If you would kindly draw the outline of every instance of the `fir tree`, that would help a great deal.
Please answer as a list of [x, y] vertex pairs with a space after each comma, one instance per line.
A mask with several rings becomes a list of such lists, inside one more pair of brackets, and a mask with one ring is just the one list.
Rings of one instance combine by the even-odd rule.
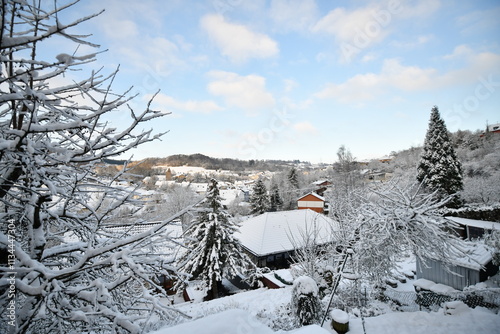
[[271, 187], [270, 194], [270, 208], [269, 210], [273, 212], [282, 210], [283, 205], [283, 201], [280, 195], [279, 189], [277, 184], [273, 184]]
[[453, 195], [462, 190], [463, 184], [461, 164], [452, 145], [445, 123], [441, 117], [437, 106], [433, 106], [422, 153], [417, 170], [417, 180], [423, 184], [429, 191], [437, 191], [438, 197], [443, 198], [450, 195]]
[[195, 279], [200, 279], [204, 281], [213, 298], [217, 298], [219, 294], [218, 290], [223, 278], [232, 278], [245, 269], [253, 266], [252, 262], [243, 252], [241, 245], [238, 240], [234, 238], [234, 233], [238, 230], [238, 226], [223, 207], [216, 179], [211, 179], [205, 201], [201, 205], [203, 206], [202, 210], [191, 226], [186, 230], [185, 239], [189, 241], [187, 246], [187, 250], [181, 257], [179, 270], [191, 275]]
[[269, 199], [266, 188], [262, 180], [258, 180], [253, 188], [253, 192], [250, 199], [251, 207], [252, 207], [251, 214], [261, 214], [268, 211], [270, 206]]
[[297, 170], [294, 168], [292, 168], [289, 173], [288, 176], [288, 181], [290, 185], [291, 185], [293, 189], [299, 189], [299, 183]]

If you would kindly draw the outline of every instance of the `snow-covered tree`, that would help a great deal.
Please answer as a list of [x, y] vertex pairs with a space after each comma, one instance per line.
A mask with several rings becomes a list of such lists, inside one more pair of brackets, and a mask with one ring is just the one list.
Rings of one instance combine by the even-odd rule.
[[449, 232], [455, 225], [442, 217], [439, 211], [452, 197], [448, 197], [442, 200], [437, 199], [431, 194], [421, 193], [419, 185], [406, 186], [402, 188], [394, 181], [376, 190], [372, 190], [368, 199], [360, 206], [357, 217], [353, 217], [351, 227], [355, 233], [347, 234], [352, 236], [352, 240], [348, 241], [354, 251], [353, 258], [356, 268], [356, 272], [376, 283], [381, 283], [385, 277], [390, 277], [397, 268], [397, 261], [412, 253], [425, 263], [426, 259], [432, 258], [448, 263], [450, 258], [464, 256], [462, 252], [463, 247], [462, 240]]
[[500, 231], [498, 230], [493, 230], [488, 234], [486, 235], [485, 240], [485, 244], [491, 249], [492, 255], [492, 260], [494, 265], [500, 265]]
[[270, 192], [269, 198], [270, 206], [269, 210], [272, 211], [279, 211], [282, 209], [283, 205], [283, 201], [281, 197], [279, 188], [277, 184], [273, 183], [271, 187]]
[[252, 189], [252, 193], [250, 198], [250, 202], [252, 210], [251, 209], [251, 214], [261, 214], [268, 211], [270, 206], [269, 198], [266, 187], [263, 181], [259, 179], [255, 184]]
[[485, 205], [492, 205], [500, 202], [500, 171], [490, 173], [492, 174], [488, 176], [481, 176], [481, 175], [469, 177], [464, 177], [464, 188], [460, 195], [463, 200], [468, 203], [475, 203]]
[[[210, 298], [217, 298], [219, 294], [218, 290], [223, 278], [232, 278], [248, 269], [253, 268], [252, 262], [243, 251], [240, 242], [234, 237], [234, 233], [238, 230], [238, 226], [222, 206], [217, 181], [212, 178], [205, 199], [201, 204], [199, 215], [185, 232], [186, 248], [178, 261], [179, 265], [179, 270], [185, 272], [193, 278], [203, 280], [211, 294]], [[177, 286], [182, 287], [182, 283]]]
[[334, 166], [335, 171], [334, 178], [334, 191], [340, 194], [340, 196], [344, 196], [349, 193], [353, 191], [359, 184], [361, 179], [355, 159], [349, 149], [342, 144], [337, 151], [337, 161]]
[[291, 168], [288, 174], [288, 182], [294, 190], [295, 189], [299, 189], [299, 180], [298, 173], [296, 168]]
[[[165, 202], [160, 204], [156, 206], [157, 208], [154, 213], [156, 218], [154, 219], [162, 219], [162, 217], [168, 217], [182, 210], [182, 209], [199, 202], [201, 198], [194, 191], [188, 187], [184, 187], [176, 184], [167, 189]], [[181, 221], [184, 228], [188, 226], [192, 216], [188, 213], [181, 217]]]
[[294, 280], [292, 294], [292, 307], [297, 318], [297, 322], [302, 326], [305, 326], [319, 323], [322, 315], [322, 306], [318, 295], [319, 291], [316, 282], [311, 278], [307, 276], [300, 276]]
[[417, 169], [417, 180], [423, 183], [426, 188], [432, 192], [437, 192], [438, 197], [442, 198], [455, 194], [463, 189], [462, 171], [461, 164], [457, 157], [444, 122], [436, 105], [432, 109], [428, 128], [421, 157]]
[[[96, 57], [96, 53], [82, 54], [78, 51], [97, 46], [87, 41], [85, 36], [72, 34], [72, 28], [95, 17], [91, 15], [64, 23], [62, 11], [71, 11], [74, 2], [58, 6], [58, 1], [2, 1], [0, 15], [2, 27], [0, 41], [0, 251], [9, 261], [0, 265], [0, 305], [4, 311], [7, 303], [15, 302], [16, 316], [11, 325], [0, 319], [0, 328], [23, 333], [115, 332], [137, 333], [149, 330], [159, 323], [179, 314], [155, 297], [163, 291], [155, 279], [156, 275], [170, 275], [175, 272], [169, 260], [170, 238], [163, 232], [173, 217], [168, 218], [146, 232], [134, 233], [109, 226], [117, 209], [134, 200], [134, 187], [125, 185], [127, 166], [112, 178], [103, 179], [96, 170], [103, 159], [116, 157], [142, 144], [157, 139], [161, 134], [152, 136], [152, 131], [137, 131], [148, 121], [164, 115], [147, 105], [144, 111], [136, 112], [127, 105], [132, 97], [126, 93], [117, 93], [112, 90], [112, 83], [117, 77], [118, 70], [106, 75], [102, 70], [94, 71], [83, 77], [83, 71]], [[110, 128], [104, 120], [117, 112], [121, 118], [125, 110], [130, 114], [129, 124], [124, 129]], [[54, 36], [67, 39], [65, 43], [49, 44], [49, 48], [59, 44], [58, 55], [53, 59], [40, 59], [46, 44]], [[15, 277], [15, 297], [7, 293], [7, 278]]]

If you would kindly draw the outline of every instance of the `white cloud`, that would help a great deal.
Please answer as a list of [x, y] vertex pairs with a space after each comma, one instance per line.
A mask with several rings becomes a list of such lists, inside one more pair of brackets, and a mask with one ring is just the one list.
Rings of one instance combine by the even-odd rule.
[[132, 38], [136, 38], [139, 34], [137, 24], [131, 20], [121, 20], [115, 17], [111, 17], [106, 20], [102, 20], [101, 27], [101, 31], [108, 37], [114, 40], [124, 40]]
[[220, 50], [221, 54], [227, 57], [234, 63], [242, 63], [252, 58], [268, 58], [278, 55], [279, 51], [278, 44], [271, 38], [264, 34], [254, 32], [243, 25], [226, 22], [222, 15], [210, 15], [204, 16], [201, 20], [201, 27], [206, 31], [210, 38], [217, 46]]
[[465, 15], [461, 16], [457, 19], [457, 23], [462, 27], [461, 34], [468, 35], [487, 34], [494, 31], [498, 31], [500, 24], [498, 19], [500, 16], [500, 7], [484, 10], [479, 10], [470, 12]]
[[357, 74], [341, 84], [328, 83], [323, 90], [314, 95], [319, 98], [333, 98], [343, 103], [361, 103], [365, 101], [372, 100], [391, 89], [395, 89], [403, 91], [417, 91], [449, 88], [457, 85], [472, 84], [478, 83], [479, 77], [488, 78], [500, 68], [500, 55], [487, 52], [474, 54], [467, 46], [458, 46], [452, 54], [444, 57], [461, 57], [464, 63], [462, 67], [443, 73], [434, 68], [422, 68], [418, 66], [404, 66], [399, 59], [386, 59], [379, 74], [371, 73]]
[[[154, 89], [145, 89], [149, 91], [157, 89], [162, 80], [170, 74], [175, 69], [188, 67], [185, 57], [181, 56], [181, 51], [186, 49], [186, 45], [179, 43], [180, 47], [173, 40], [163, 37], [162, 32], [164, 28], [164, 15], [175, 8], [176, 4], [171, 2], [162, 7], [162, 11], [158, 11], [154, 0], [131, 1], [124, 5], [123, 1], [115, 0], [106, 0], [105, 5], [106, 10], [94, 20], [100, 36], [104, 40], [105, 46], [110, 49], [109, 53], [113, 60], [123, 65], [128, 70], [140, 71], [144, 73], [154, 73], [156, 83]], [[92, 8], [103, 8], [102, 1], [91, 1]], [[182, 43], [182, 36], [176, 35], [174, 39]]]
[[[337, 8], [331, 11], [317, 22], [312, 28], [312, 32], [321, 32], [330, 34], [334, 36], [338, 42], [345, 42], [354, 43], [355, 39], [361, 34], [365, 33], [364, 30], [370, 29], [370, 25], [372, 24], [381, 26], [374, 18], [376, 12], [380, 7], [371, 5], [369, 6], [349, 11], [344, 8]], [[371, 43], [382, 40], [387, 33], [381, 29], [378, 32], [374, 30], [369, 37], [369, 41], [366, 42], [371, 44]], [[389, 24], [391, 18], [387, 18], [388, 23], [383, 25]]]
[[284, 91], [287, 93], [291, 92], [293, 90], [299, 86], [299, 85], [296, 80], [290, 79], [285, 79], [283, 80], [285, 87]]
[[270, 6], [269, 15], [276, 25], [278, 30], [287, 31], [307, 31], [316, 19], [317, 13], [317, 7], [314, 0], [273, 0]]
[[394, 46], [399, 48], [410, 49], [414, 48], [427, 43], [433, 39], [433, 35], [421, 35], [416, 38], [416, 39], [404, 41], [392, 41], [390, 44]]
[[295, 123], [293, 126], [293, 129], [300, 134], [304, 134], [315, 135], [319, 132], [318, 131], [310, 122], [306, 121], [302, 122]]
[[376, 58], [375, 54], [371, 53], [368, 53], [362, 57], [361, 61], [367, 63], [365, 62], [369, 62], [375, 59], [376, 59]]
[[400, 8], [397, 15], [403, 19], [416, 18], [424, 18], [428, 17], [437, 12], [437, 11], [441, 6], [441, 1], [437, 0], [416, 0], [418, 1], [410, 0], [401, 0], [397, 1], [388, 1], [388, 3], [400, 3]]
[[440, 2], [433, 0], [422, 0], [413, 6], [409, 1], [386, 1], [383, 3], [369, 4], [363, 7], [356, 8], [351, 10], [341, 7], [333, 9], [312, 26], [311, 31], [317, 33], [324, 33], [332, 35], [338, 44], [342, 55], [341, 60], [349, 62], [355, 56], [364, 50], [383, 41], [391, 32], [396, 29], [395, 23], [399, 20], [421, 18], [427, 17], [435, 12], [440, 6]]
[[448, 59], [446, 60], [461, 58], [465, 56], [466, 57], [473, 55], [473, 50], [469, 47], [466, 45], [458, 45], [460, 46], [456, 46], [451, 54], [443, 56], [443, 59]]
[[223, 110], [223, 108], [219, 106], [213, 101], [208, 100], [202, 101], [189, 100], [187, 101], [180, 101], [173, 98], [173, 97], [162, 94], [158, 94], [155, 98], [155, 103], [168, 110], [176, 110], [192, 112], [199, 113], [204, 113], [206, 114], [215, 111]]
[[265, 87], [266, 81], [264, 77], [256, 75], [241, 76], [236, 73], [221, 71], [212, 71], [207, 74], [212, 80], [208, 85], [208, 91], [215, 96], [220, 96], [224, 98], [227, 105], [239, 108], [246, 110], [249, 115], [256, 115], [261, 110], [271, 108], [275, 105], [275, 100], [271, 93], [267, 92]]

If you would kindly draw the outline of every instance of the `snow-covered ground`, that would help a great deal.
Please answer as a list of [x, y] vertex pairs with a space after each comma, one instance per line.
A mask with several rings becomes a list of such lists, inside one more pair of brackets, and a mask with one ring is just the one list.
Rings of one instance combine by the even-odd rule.
[[[234, 333], [257, 334], [265, 333], [298, 334], [315, 334], [336, 333], [331, 327], [328, 319], [322, 327], [316, 326], [311, 326], [295, 329], [296, 325], [291, 322], [290, 312], [291, 286], [284, 285], [279, 289], [271, 289], [263, 288], [255, 290], [240, 292], [234, 295], [206, 302], [190, 302], [177, 304], [176, 308], [192, 317], [192, 320], [173, 327], [161, 329], [153, 334], [195, 333], [214, 334]], [[445, 334], [500, 333], [500, 314], [482, 307], [470, 308], [461, 302], [450, 302], [436, 312], [399, 312], [391, 311], [389, 307], [383, 309], [385, 314], [372, 317], [360, 318], [350, 313], [349, 325], [350, 329], [348, 334]], [[408, 279], [406, 283], [398, 282], [397, 292], [414, 291], [414, 279]], [[411, 273], [415, 265], [414, 259], [410, 257], [401, 264], [400, 273]], [[279, 275], [284, 278], [292, 280], [289, 270], [280, 270]], [[280, 330], [274, 328], [278, 323]]]
[[[349, 334], [456, 334], [486, 333], [491, 334], [500, 333], [500, 315], [496, 314], [489, 310], [480, 307], [473, 309], [468, 308], [465, 304], [461, 304], [456, 309], [448, 310], [447, 314], [442, 308], [437, 312], [395, 312], [364, 319], [364, 324], [362, 318], [351, 318], [349, 322]], [[322, 328], [316, 325], [289, 331], [274, 331], [249, 310], [253, 304], [271, 304], [272, 300], [288, 289], [271, 290], [263, 291], [263, 289], [254, 293], [253, 291], [230, 297], [233, 300], [224, 306], [228, 307], [232, 306], [236, 307], [172, 327], [161, 329], [151, 334], [176, 334], [180, 333], [187, 334], [193, 333], [214, 334], [236, 333], [255, 334], [289, 333], [298, 334], [319, 334], [336, 333], [326, 321]], [[225, 305], [222, 299], [217, 301], [221, 306]]]

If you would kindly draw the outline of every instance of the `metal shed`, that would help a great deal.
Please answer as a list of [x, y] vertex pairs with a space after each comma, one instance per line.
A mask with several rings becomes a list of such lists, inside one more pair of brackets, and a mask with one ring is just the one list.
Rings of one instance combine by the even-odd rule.
[[465, 287], [479, 283], [484, 281], [498, 272], [498, 266], [493, 265], [491, 253], [481, 244], [469, 244], [468, 257], [458, 259], [451, 259], [447, 265], [441, 261], [434, 259], [426, 259], [425, 264], [417, 258], [416, 266], [417, 272], [417, 278], [423, 278], [438, 283], [450, 286], [461, 291]]

